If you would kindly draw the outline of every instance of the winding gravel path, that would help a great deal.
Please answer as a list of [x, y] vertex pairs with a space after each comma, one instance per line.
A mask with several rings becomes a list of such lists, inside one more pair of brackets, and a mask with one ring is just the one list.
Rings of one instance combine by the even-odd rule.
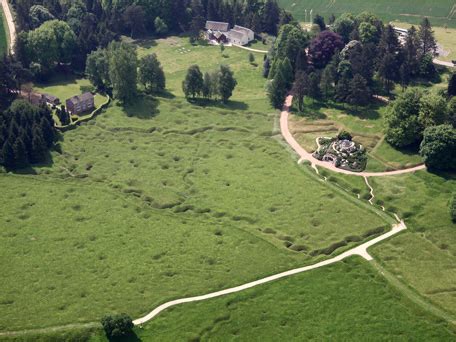
[[358, 255], [369, 261], [373, 259], [371, 255], [367, 251], [368, 248], [404, 230], [407, 228], [403, 221], [393, 226], [392, 230], [359, 246], [349, 250], [333, 258], [319, 262], [315, 264], [287, 271], [277, 274], [255, 281], [251, 282], [235, 287], [211, 293], [204, 295], [174, 300], [163, 304], [159, 306], [145, 316], [132, 321], [136, 325], [140, 325], [149, 321], [160, 313], [168, 308], [180, 304], [201, 301], [238, 292], [260, 285], [293, 275], [305, 272], [325, 266], [338, 262], [348, 257]]
[[16, 30], [13, 17], [7, 0], [0, 0], [6, 20], [8, 26], [9, 36], [9, 46], [11, 54], [14, 54], [14, 48], [16, 37]]
[[256, 49], [251, 48], [235, 44], [230, 45], [233, 46], [246, 50], [259, 53], [267, 54], [268, 52], [268, 51]]
[[451, 62], [442, 61], [435, 58], [434, 57], [433, 62], [434, 64], [442, 66], [451, 68], [456, 67], [456, 65], [455, 65]]
[[398, 175], [415, 172], [421, 170], [425, 170], [426, 168], [425, 164], [406, 169], [382, 172], [354, 172], [338, 168], [331, 163], [318, 160], [310, 153], [305, 150], [294, 138], [289, 130], [288, 124], [289, 112], [292, 102], [293, 96], [289, 95], [286, 99], [283, 110], [280, 117], [280, 126], [282, 135], [286, 141], [299, 156], [300, 158], [299, 162], [306, 160], [310, 162], [315, 169], [318, 166], [339, 173], [350, 175], [365, 177], [377, 177]]

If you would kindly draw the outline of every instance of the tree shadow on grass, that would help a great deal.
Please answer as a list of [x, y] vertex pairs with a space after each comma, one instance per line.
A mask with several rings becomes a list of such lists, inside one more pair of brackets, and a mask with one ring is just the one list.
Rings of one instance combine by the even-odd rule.
[[155, 94], [155, 96], [162, 98], [170, 99], [174, 99], [176, 96], [172, 93], [167, 90], [165, 90]]
[[323, 109], [327, 109], [328, 107], [325, 103], [319, 101], [315, 101], [308, 103], [307, 101], [304, 106], [303, 111], [299, 111], [298, 107], [297, 106], [293, 104], [290, 110], [292, 113], [298, 116], [308, 118], [312, 120], [323, 120], [327, 118], [327, 115], [321, 110]]
[[188, 99], [188, 102], [194, 105], [202, 107], [211, 107], [230, 110], [239, 110], [243, 111], [248, 109], [249, 105], [247, 103], [239, 101], [234, 101], [230, 100], [225, 103], [221, 101], [208, 99]]
[[351, 108], [347, 107], [345, 110], [349, 115], [355, 116], [361, 119], [368, 120], [376, 120], [380, 118], [380, 115], [377, 107], [376, 109], [374, 105], [372, 105], [365, 107]]
[[149, 95], [139, 95], [132, 104], [124, 105], [123, 109], [129, 117], [134, 117], [142, 119], [151, 119], [156, 116], [159, 112], [158, 106], [160, 101], [156, 99]]
[[51, 168], [54, 164], [52, 156], [50, 152], [47, 152], [46, 155], [45, 160], [39, 163], [31, 164], [24, 167], [18, 168], [6, 168], [5, 166], [5, 170], [14, 174], [21, 175], [36, 175], [40, 174], [35, 170], [38, 168]]
[[153, 38], [146, 38], [142, 39], [137, 39], [133, 42], [142, 48], [147, 49], [157, 46], [157, 43], [155, 39]]
[[72, 73], [61, 73], [50, 76], [48, 79], [40, 82], [36, 82], [36, 86], [41, 87], [67, 86], [71, 84], [77, 84], [78, 76]]
[[114, 338], [108, 338], [107, 336], [107, 340], [111, 342], [140, 342], [142, 341], [135, 332], [131, 332], [131, 333], [125, 336]]

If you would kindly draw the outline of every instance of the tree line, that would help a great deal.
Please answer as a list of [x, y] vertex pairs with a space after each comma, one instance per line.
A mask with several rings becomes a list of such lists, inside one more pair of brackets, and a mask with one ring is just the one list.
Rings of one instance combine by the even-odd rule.
[[389, 93], [396, 82], [405, 88], [413, 81], [419, 79], [432, 80], [438, 75], [432, 62], [437, 46], [429, 20], [424, 18], [419, 28], [411, 27], [402, 44], [398, 35], [391, 25], [386, 25], [375, 15], [368, 13], [362, 13], [355, 17], [351, 14], [343, 14], [338, 19], [332, 18], [332, 25], [326, 25], [323, 17], [316, 15], [311, 32], [305, 31], [298, 25], [291, 23], [282, 26], [275, 42], [264, 61], [263, 75], [270, 79], [269, 96], [271, 104], [280, 109], [285, 94], [291, 90], [295, 97], [299, 109], [303, 110], [304, 96], [316, 99], [324, 98], [357, 106], [366, 105], [371, 101], [373, 93]]
[[203, 75], [198, 65], [191, 65], [188, 70], [185, 78], [182, 84], [182, 88], [186, 98], [195, 100], [196, 98], [201, 97], [205, 99], [216, 99], [220, 96], [221, 101], [225, 103], [231, 96], [237, 84], [234, 74], [229, 67], [225, 65], [221, 65], [218, 70], [207, 72]]
[[121, 34], [136, 37], [146, 34], [154, 34], [160, 36], [170, 33], [192, 32], [196, 35], [204, 28], [206, 20], [219, 20], [252, 28], [257, 32], [264, 32], [275, 35], [280, 24], [292, 20], [291, 15], [280, 8], [275, 0], [135, 0], [77, 0], [73, 1], [59, 0], [11, 0], [16, 16], [16, 23], [19, 32], [15, 48], [16, 58], [39, 79], [47, 79], [58, 67], [78, 71], [84, 71], [87, 55], [99, 48], [105, 48], [114, 40], [118, 40]]
[[148, 94], [164, 92], [166, 85], [166, 81], [164, 73], [156, 54], [147, 55], [138, 60], [136, 46], [121, 42], [114, 41], [109, 44], [107, 48], [99, 48], [88, 55], [86, 65], [85, 73], [93, 85], [98, 89], [112, 94], [116, 98], [125, 103], [129, 103], [133, 102], [137, 95], [138, 91], [137, 84], [140, 83]]

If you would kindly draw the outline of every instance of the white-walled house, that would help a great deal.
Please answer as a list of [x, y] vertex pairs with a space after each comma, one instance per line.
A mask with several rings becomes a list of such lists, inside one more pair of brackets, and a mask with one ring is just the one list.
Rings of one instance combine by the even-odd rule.
[[230, 43], [237, 45], [245, 45], [249, 43], [248, 35], [243, 32], [238, 31], [234, 30], [230, 30], [228, 33], [228, 36]]
[[235, 25], [233, 29], [233, 30], [245, 33], [247, 35], [249, 42], [254, 40], [254, 32], [250, 29], [241, 26]]
[[229, 23], [212, 21], [207, 21], [205, 26], [206, 32], [206, 38], [210, 41], [220, 43], [230, 43], [236, 45], [246, 45], [254, 39], [254, 32], [250, 29], [241, 26], [235, 25], [233, 29], [229, 30]]

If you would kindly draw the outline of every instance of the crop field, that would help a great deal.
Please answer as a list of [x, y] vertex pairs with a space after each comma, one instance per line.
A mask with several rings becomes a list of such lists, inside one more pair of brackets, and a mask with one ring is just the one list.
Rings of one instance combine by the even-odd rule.
[[369, 180], [373, 187], [379, 203], [384, 205], [388, 211], [396, 212], [405, 219], [410, 231], [381, 245], [373, 248], [374, 254], [384, 267], [405, 283], [410, 285], [423, 296], [433, 303], [449, 312], [455, 321], [456, 313], [456, 244], [455, 224], [451, 222], [448, 206], [451, 195], [456, 189], [456, 180], [454, 176], [444, 175], [436, 175], [422, 171], [415, 174], [381, 178], [373, 178]]
[[[198, 303], [190, 303], [168, 309], [142, 328], [135, 329], [138, 336], [142, 341], [234, 340], [239, 339], [253, 341], [272, 340], [404, 340], [402, 339], [425, 341], [433, 340], [448, 341], [456, 338], [455, 331], [450, 330], [445, 323], [427, 314], [396, 292], [379, 273], [363, 260], [353, 258], [325, 268], [301, 274], [237, 294]], [[103, 337], [93, 341], [104, 341]]]
[[286, 9], [292, 12], [295, 18], [302, 21], [306, 20], [305, 10], [307, 10], [307, 21], [309, 21], [309, 12], [312, 8], [314, 14], [320, 14], [327, 18], [332, 14], [339, 15], [346, 12], [350, 12], [356, 14], [366, 11], [374, 13], [386, 21], [394, 21], [409, 22], [415, 24], [419, 22], [423, 16], [429, 17], [432, 23], [437, 26], [442, 26], [456, 27], [456, 5], [454, 0], [405, 0], [401, 1], [381, 0], [352, 0], [348, 1], [334, 0], [279, 0], [279, 4]]
[[421, 163], [422, 160], [417, 151], [398, 150], [389, 145], [384, 139], [383, 128], [383, 117], [386, 107], [379, 104], [373, 104], [369, 107], [360, 109], [357, 111], [351, 109], [334, 103], [324, 104], [317, 102], [308, 102], [304, 113], [296, 113], [290, 117], [290, 130], [298, 142], [309, 152], [317, 150], [316, 138], [321, 137], [335, 137], [339, 131], [345, 130], [351, 133], [354, 140], [366, 147], [369, 156], [367, 167], [367, 171], [381, 171], [399, 169], [415, 166]]
[[0, 21], [1, 19], [0, 26], [0, 55], [4, 54], [3, 53], [7, 52], [8, 46], [7, 27], [7, 26], [2, 7], [0, 5]]
[[[140, 97], [134, 105], [124, 108], [114, 103], [97, 118], [63, 134], [58, 147], [48, 163], [16, 174], [0, 174], [0, 184], [5, 198], [0, 215], [1, 234], [0, 269], [3, 278], [0, 284], [0, 332], [96, 321], [105, 313], [126, 312], [136, 318], [169, 299], [204, 293], [236, 285], [324, 258], [344, 250], [335, 248], [343, 241], [347, 241], [346, 249], [354, 245], [353, 241], [364, 241], [390, 227], [391, 219], [348, 195], [335, 191], [323, 184], [304, 167], [300, 166], [281, 142], [277, 129], [277, 113], [269, 108], [264, 92], [261, 68], [253, 66], [248, 61], [248, 51], [227, 48], [223, 57], [217, 47], [192, 46], [179, 37], [165, 40], [141, 42], [140, 56], [154, 51], [163, 63], [167, 78], [168, 95], [160, 98]], [[191, 105], [182, 97], [181, 82], [188, 66], [197, 62], [207, 71], [222, 63], [230, 64], [239, 82], [230, 104]], [[85, 81], [60, 79], [38, 89], [64, 98], [79, 91]]]

